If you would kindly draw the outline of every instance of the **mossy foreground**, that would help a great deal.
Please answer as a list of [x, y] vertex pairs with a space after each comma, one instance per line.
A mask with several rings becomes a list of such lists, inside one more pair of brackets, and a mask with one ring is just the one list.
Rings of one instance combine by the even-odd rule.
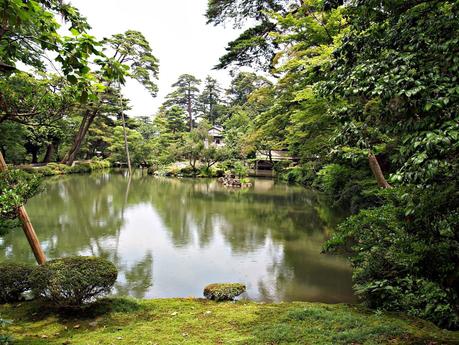
[[115, 299], [106, 301], [78, 316], [62, 316], [46, 311], [45, 307], [37, 302], [0, 306], [0, 314], [14, 322], [7, 330], [15, 340], [15, 344], [76, 344], [80, 345], [119, 344], [257, 344], [444, 344], [459, 344], [459, 332], [450, 332], [442, 330], [427, 322], [390, 314], [376, 313], [356, 306], [319, 304], [298, 302], [292, 303], [268, 304], [249, 302], [232, 302], [218, 303], [210, 301], [194, 299], [168, 299], [146, 300]]

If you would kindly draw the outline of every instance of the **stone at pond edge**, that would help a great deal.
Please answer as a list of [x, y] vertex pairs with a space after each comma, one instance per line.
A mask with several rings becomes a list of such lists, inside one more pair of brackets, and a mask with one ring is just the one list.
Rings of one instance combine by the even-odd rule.
[[226, 283], [220, 284], [216, 283], [214, 284], [210, 284], [205, 287], [203, 292], [205, 297], [210, 300], [221, 301], [230, 301], [232, 300], [246, 291], [246, 287], [244, 284], [236, 283]]

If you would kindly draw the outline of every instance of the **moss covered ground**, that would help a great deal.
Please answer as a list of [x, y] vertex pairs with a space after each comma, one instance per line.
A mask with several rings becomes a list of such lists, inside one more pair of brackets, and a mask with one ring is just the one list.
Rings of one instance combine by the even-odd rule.
[[427, 322], [398, 315], [370, 311], [358, 306], [340, 305], [330, 305], [300, 302], [275, 304], [248, 302], [228, 302], [220, 303], [197, 299], [162, 299], [150, 300], [115, 299], [103, 301], [84, 312], [60, 314], [49, 310], [39, 302], [26, 302], [18, 304], [0, 306], [0, 316], [14, 321], [6, 330], [15, 340], [14, 344], [45, 345], [76, 344], [80, 345], [143, 344], [148, 345], [159, 344], [330, 344], [459, 344], [459, 333], [442, 330]]

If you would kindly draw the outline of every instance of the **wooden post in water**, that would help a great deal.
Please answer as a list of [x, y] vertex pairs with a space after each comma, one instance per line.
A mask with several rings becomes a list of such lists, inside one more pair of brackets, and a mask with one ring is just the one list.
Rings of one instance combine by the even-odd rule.
[[[23, 230], [30, 245], [37, 262], [41, 265], [45, 263], [46, 258], [29, 217], [26, 210], [24, 206], [20, 206], [17, 211], [17, 215], [21, 222]], [[0, 150], [0, 172], [7, 170], [7, 165]]]

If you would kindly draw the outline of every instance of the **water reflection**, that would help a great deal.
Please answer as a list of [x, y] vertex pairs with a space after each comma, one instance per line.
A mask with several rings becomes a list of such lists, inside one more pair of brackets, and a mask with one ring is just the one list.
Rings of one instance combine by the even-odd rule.
[[[116, 264], [120, 271], [116, 289], [116, 294], [140, 297], [172, 297], [201, 296], [203, 286], [212, 282], [245, 282], [248, 287], [247, 298], [262, 300], [301, 300], [331, 302], [353, 302], [350, 268], [343, 259], [320, 254], [321, 246], [334, 227], [336, 216], [322, 204], [315, 193], [300, 188], [275, 183], [271, 180], [257, 180], [251, 190], [227, 190], [213, 180], [158, 179], [147, 176], [136, 175], [131, 180], [120, 173], [102, 173], [97, 175], [67, 176], [47, 181], [46, 191], [29, 202], [27, 207], [47, 256], [51, 258], [72, 255], [97, 255], [107, 258]], [[18, 261], [33, 262], [34, 258], [22, 233], [16, 230], [0, 240], [0, 258], [8, 257]]]

